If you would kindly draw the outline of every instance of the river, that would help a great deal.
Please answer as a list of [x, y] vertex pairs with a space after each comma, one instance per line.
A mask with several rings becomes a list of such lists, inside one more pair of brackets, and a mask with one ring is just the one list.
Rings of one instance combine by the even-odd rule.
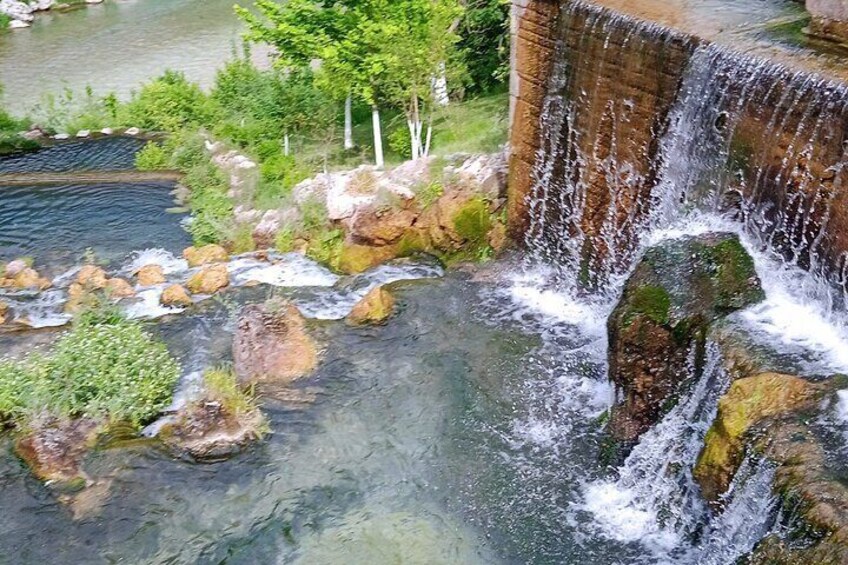
[[89, 85], [97, 95], [113, 92], [124, 98], [143, 81], [159, 75], [166, 69], [182, 70], [191, 79], [207, 86], [213, 80], [217, 68], [241, 46], [241, 24], [232, 12], [234, 3], [249, 5], [249, 0], [108, 0], [104, 3], [67, 13], [47, 13], [39, 15], [31, 28], [0, 34], [0, 80], [5, 90], [5, 104], [11, 111], [22, 112], [31, 109], [45, 93], [59, 92], [66, 88], [79, 93]]

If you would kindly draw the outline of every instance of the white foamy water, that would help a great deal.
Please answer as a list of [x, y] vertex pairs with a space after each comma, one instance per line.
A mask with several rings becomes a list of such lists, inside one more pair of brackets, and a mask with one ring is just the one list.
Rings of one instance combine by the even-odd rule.
[[186, 260], [176, 257], [172, 253], [160, 248], [152, 248], [134, 252], [129, 262], [123, 269], [127, 274], [134, 274], [143, 267], [149, 265], [158, 265], [162, 268], [165, 275], [171, 275], [189, 270], [188, 264]]
[[136, 295], [131, 301], [125, 302], [124, 311], [129, 318], [136, 319], [155, 319], [170, 314], [175, 314], [184, 311], [184, 308], [180, 307], [165, 306], [160, 303], [160, 299], [163, 292], [168, 285], [165, 284], [148, 287], [140, 287], [137, 291]]
[[340, 278], [328, 269], [297, 253], [290, 253], [282, 255], [273, 254], [269, 255], [270, 261], [262, 261], [250, 256], [237, 257], [228, 264], [232, 283], [238, 287], [249, 282], [256, 282], [281, 287], [328, 287], [335, 284]]
[[[718, 399], [727, 387], [728, 379], [722, 367], [720, 352], [714, 344], [708, 344], [706, 361], [702, 375], [689, 392], [659, 423], [641, 437], [640, 441], [617, 472], [618, 479], [602, 479], [584, 486], [583, 500], [576, 509], [589, 512], [594, 518], [594, 525], [602, 536], [625, 543], [640, 542], [656, 554], [665, 554], [679, 545], [694, 532], [704, 517], [706, 510], [694, 481], [691, 471], [703, 443], [703, 439], [715, 416]], [[694, 359], [690, 359], [690, 374], [694, 374]]]

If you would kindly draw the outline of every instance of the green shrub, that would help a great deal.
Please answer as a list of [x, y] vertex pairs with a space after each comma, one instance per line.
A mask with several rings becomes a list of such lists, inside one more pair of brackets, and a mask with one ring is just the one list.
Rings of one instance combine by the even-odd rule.
[[220, 243], [223, 239], [222, 235], [227, 227], [231, 222], [233, 214], [233, 203], [227, 195], [228, 187], [227, 180], [222, 172], [210, 162], [206, 161], [192, 167], [187, 171], [183, 181], [190, 191], [189, 204], [193, 214], [193, 218], [188, 228], [196, 244]]
[[244, 391], [239, 386], [234, 371], [228, 367], [220, 367], [209, 369], [204, 373], [203, 378], [208, 398], [218, 402], [226, 413], [238, 416], [250, 413], [257, 409], [257, 403], [252, 390]]
[[126, 421], [138, 426], [153, 418], [170, 403], [174, 386], [179, 378], [180, 368], [163, 343], [154, 339], [136, 322], [127, 320], [107, 310], [77, 317], [72, 329], [59, 338], [51, 352], [45, 355], [32, 354], [20, 361], [0, 361], [0, 417], [18, 420], [43, 412], [62, 417], [86, 416], [111, 420]]
[[7, 30], [11, 21], [11, 17], [10, 17], [4, 13], [0, 13], [0, 31]]
[[214, 123], [217, 111], [215, 104], [205, 95], [197, 84], [188, 81], [183, 73], [167, 70], [162, 76], [142, 86], [141, 90], [133, 95], [130, 101], [123, 106], [122, 120], [127, 124], [150, 130], [173, 132], [189, 126], [199, 126]]
[[401, 157], [405, 159], [410, 159], [412, 155], [412, 150], [411, 139], [409, 131], [402, 127], [397, 127], [388, 135], [388, 142], [389, 148]]
[[169, 156], [160, 144], [150, 141], [135, 155], [135, 167], [141, 171], [145, 171], [167, 169], [168, 167]]

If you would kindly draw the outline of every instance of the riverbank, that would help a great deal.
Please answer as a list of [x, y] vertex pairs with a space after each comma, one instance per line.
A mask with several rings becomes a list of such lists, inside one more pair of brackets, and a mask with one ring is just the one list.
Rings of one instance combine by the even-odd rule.
[[27, 1], [11, 0], [0, 0], [0, 32], [4, 27], [11, 30], [28, 28], [39, 14], [43, 12], [65, 12], [91, 5], [103, 3], [105, 0], [67, 0], [63, 1], [51, 0], [31, 0]]

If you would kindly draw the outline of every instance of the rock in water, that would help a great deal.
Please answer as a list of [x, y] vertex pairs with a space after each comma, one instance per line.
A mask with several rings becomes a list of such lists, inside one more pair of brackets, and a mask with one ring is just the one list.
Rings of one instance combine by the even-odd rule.
[[704, 440], [705, 444], [692, 474], [699, 483], [704, 497], [710, 501], [715, 501], [727, 490], [743, 458], [745, 449], [744, 436], [756, 424], [766, 419], [786, 414], [814, 404], [820, 394], [820, 387], [796, 376], [773, 373], [765, 373], [735, 381], [719, 402], [717, 416]]
[[354, 325], [377, 324], [385, 323], [393, 313], [395, 302], [394, 296], [382, 286], [378, 286], [368, 292], [353, 308], [347, 317], [347, 322]]
[[117, 299], [127, 298], [135, 296], [135, 290], [129, 282], [121, 278], [111, 278], [106, 281], [105, 288], [110, 298]]
[[217, 262], [226, 262], [229, 258], [227, 251], [221, 246], [213, 244], [209, 244], [201, 247], [191, 247], [187, 248], [183, 251], [183, 255], [191, 267], [199, 266]]
[[83, 457], [95, 439], [99, 429], [98, 425], [92, 420], [84, 418], [74, 420], [64, 421], [53, 419], [35, 424], [27, 435], [17, 441], [15, 447], [16, 452], [29, 466], [34, 474], [41, 480], [65, 483], [75, 482], [86, 479], [80, 467]]
[[205, 267], [194, 275], [187, 281], [186, 285], [189, 291], [194, 294], [213, 294], [229, 285], [229, 276], [226, 264], [216, 264]]
[[272, 301], [267, 304], [246, 306], [242, 311], [237, 323], [233, 347], [234, 366], [238, 383], [242, 386], [265, 382], [285, 385], [313, 371], [318, 362], [318, 350], [313, 340], [306, 332], [304, 319], [299, 310], [292, 304], [282, 301]]
[[8, 303], [7, 305], [4, 301], [0, 301], [0, 325], [4, 324], [6, 321], [6, 317], [9, 311]]
[[752, 261], [735, 234], [713, 233], [664, 242], [648, 250], [627, 282], [621, 299], [608, 320], [610, 377], [622, 399], [612, 410], [609, 429], [613, 439], [624, 444], [633, 443], [671, 408], [680, 391], [681, 385], [691, 374], [689, 368], [693, 354], [696, 362], [703, 355], [706, 331], [712, 322], [734, 311], [762, 300], [764, 295]]
[[177, 283], [166, 288], [160, 296], [160, 305], [172, 307], [187, 307], [192, 305], [192, 300], [186, 289]]
[[150, 286], [166, 282], [163, 269], [160, 265], [150, 264], [151, 265], [146, 265], [137, 271], [136, 275], [139, 284], [143, 286]]

